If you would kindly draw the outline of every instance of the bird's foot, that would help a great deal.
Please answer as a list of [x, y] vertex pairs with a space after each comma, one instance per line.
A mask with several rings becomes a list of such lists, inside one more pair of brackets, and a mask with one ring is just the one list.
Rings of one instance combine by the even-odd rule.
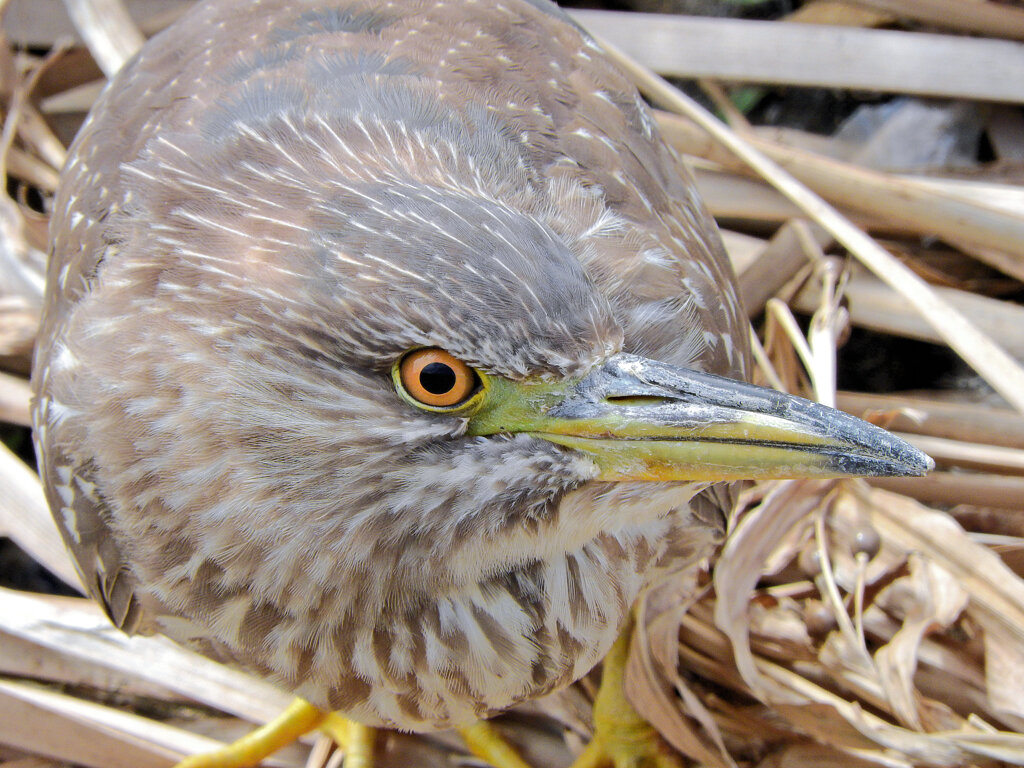
[[679, 755], [664, 741], [655, 728], [642, 717], [627, 699], [623, 687], [631, 633], [631, 627], [627, 626], [622, 632], [604, 661], [601, 683], [594, 705], [594, 734], [590, 743], [574, 762], [571, 768], [604, 768], [609, 765], [618, 768], [683, 768], [683, 763]]
[[[662, 738], [654, 727], [639, 714], [625, 696], [623, 685], [632, 627], [626, 626], [604, 661], [601, 684], [594, 705], [594, 734], [590, 743], [574, 762], [572, 768], [683, 768], [683, 760]], [[459, 730], [471, 753], [497, 768], [531, 768], [490, 724], [483, 720]]]
[[491, 724], [483, 719], [469, 726], [460, 727], [458, 730], [470, 752], [475, 756], [483, 760], [495, 768], [531, 768], [518, 753]]
[[597, 729], [590, 743], [573, 763], [571, 768], [683, 768], [683, 763], [679, 755], [667, 745], [655, 729], [645, 722], [636, 723], [620, 721]]
[[370, 768], [373, 764], [374, 745], [376, 737], [376, 729], [350, 720], [334, 712], [327, 714], [319, 726], [320, 730], [330, 736], [344, 753], [345, 757], [344, 768]]
[[219, 750], [191, 756], [178, 763], [174, 768], [248, 768], [258, 765], [265, 758], [315, 729], [320, 729], [334, 740], [346, 755], [345, 768], [367, 768], [371, 765], [375, 731], [371, 728], [350, 721], [334, 713], [326, 713], [301, 699], [295, 699], [284, 712], [272, 721]]

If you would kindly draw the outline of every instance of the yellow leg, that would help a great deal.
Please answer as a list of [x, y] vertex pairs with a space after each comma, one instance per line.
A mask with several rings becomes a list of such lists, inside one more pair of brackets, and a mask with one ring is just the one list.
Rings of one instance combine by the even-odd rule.
[[284, 712], [272, 721], [219, 750], [191, 756], [181, 761], [175, 768], [245, 768], [258, 765], [262, 759], [296, 740], [306, 733], [318, 727], [325, 718], [325, 713], [301, 699], [295, 699]]
[[334, 740], [346, 754], [345, 768], [371, 768], [375, 733], [372, 728], [354, 723], [335, 713], [325, 713], [302, 699], [296, 698], [284, 712], [272, 721], [219, 750], [189, 757], [177, 764], [176, 768], [251, 768], [276, 751], [299, 739], [302, 735], [319, 728]]
[[636, 712], [624, 694], [624, 679], [629, 650], [631, 627], [627, 625], [604, 660], [601, 683], [594, 705], [594, 721], [595, 731], [593, 739], [573, 764], [572, 768], [597, 768], [610, 765], [616, 768], [682, 768], [683, 764], [680, 758], [662, 739], [656, 730]]
[[375, 729], [349, 720], [336, 713], [328, 713], [319, 726], [320, 730], [328, 735], [344, 750], [345, 756], [344, 768], [371, 768], [373, 760], [373, 753], [376, 734]]
[[465, 726], [458, 729], [470, 752], [496, 768], [530, 768], [513, 747], [507, 743], [504, 739], [490, 723], [482, 720], [469, 726]]
[[[603, 662], [602, 680], [594, 706], [594, 719], [595, 731], [593, 739], [573, 764], [572, 768], [683, 768], [683, 761], [663, 740], [653, 726], [643, 719], [626, 698], [623, 687], [631, 633], [631, 627], [627, 626], [622, 632]], [[530, 768], [525, 762], [488, 722], [480, 721], [470, 726], [459, 729], [471, 753], [498, 768]]]

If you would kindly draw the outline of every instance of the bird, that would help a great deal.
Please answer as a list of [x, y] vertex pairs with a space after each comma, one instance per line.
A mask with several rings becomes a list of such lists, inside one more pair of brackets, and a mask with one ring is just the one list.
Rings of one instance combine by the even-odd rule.
[[50, 509], [90, 594], [126, 633], [159, 634], [281, 686], [314, 713], [337, 713], [363, 726], [421, 731], [467, 725], [573, 683], [613, 648], [636, 598], [652, 579], [709, 555], [723, 538], [737, 479], [925, 473], [931, 461], [902, 440], [844, 413], [750, 384], [748, 325], [716, 226], [636, 89], [591, 36], [548, 0], [208, 0], [151, 39], [108, 85], [71, 146], [54, 205], [46, 300], [33, 374], [35, 443]]

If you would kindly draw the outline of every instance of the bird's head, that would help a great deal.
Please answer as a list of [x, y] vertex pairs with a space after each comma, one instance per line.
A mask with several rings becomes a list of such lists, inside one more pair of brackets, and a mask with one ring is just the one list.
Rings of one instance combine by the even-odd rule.
[[[326, 164], [288, 155], [287, 119], [273, 132], [241, 136], [192, 162], [188, 136], [173, 147], [174, 137], [124, 170], [147, 190], [127, 202], [116, 240], [129, 257], [110, 261], [89, 313], [131, 306], [131, 315], [95, 317], [85, 351], [111, 375], [92, 425], [106, 434], [95, 442], [110, 473], [103, 492], [126, 510], [124, 535], [173, 519], [201, 549], [137, 552], [136, 562], [165, 579], [186, 578], [211, 561], [269, 602], [304, 586], [355, 584], [389, 573], [390, 590], [413, 594], [427, 582], [433, 591], [580, 546], [595, 535], [644, 522], [614, 504], [614, 484], [624, 482], [704, 482], [742, 478], [923, 473], [928, 459], [896, 437], [842, 413], [786, 395], [634, 354], [644, 342], [625, 333], [621, 307], [584, 267], [595, 246], [624, 247], [623, 225], [566, 227], [565, 199], [596, 222], [614, 219], [593, 189], [536, 185], [515, 161], [487, 169], [458, 156], [433, 167], [467, 165], [461, 185], [355, 162], [343, 173], [320, 178], [306, 169]], [[301, 125], [306, 153], [331, 141], [331, 125]], [[565, 503], [585, 486], [592, 504]], [[408, 139], [410, 159], [424, 143]]]

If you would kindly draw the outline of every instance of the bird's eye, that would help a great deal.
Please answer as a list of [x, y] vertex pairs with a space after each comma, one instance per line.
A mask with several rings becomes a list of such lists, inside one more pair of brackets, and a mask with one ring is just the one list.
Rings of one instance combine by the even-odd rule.
[[404, 393], [416, 403], [435, 408], [449, 408], [461, 405], [471, 398], [481, 382], [473, 369], [443, 349], [418, 349], [405, 355], [399, 363], [397, 381]]

